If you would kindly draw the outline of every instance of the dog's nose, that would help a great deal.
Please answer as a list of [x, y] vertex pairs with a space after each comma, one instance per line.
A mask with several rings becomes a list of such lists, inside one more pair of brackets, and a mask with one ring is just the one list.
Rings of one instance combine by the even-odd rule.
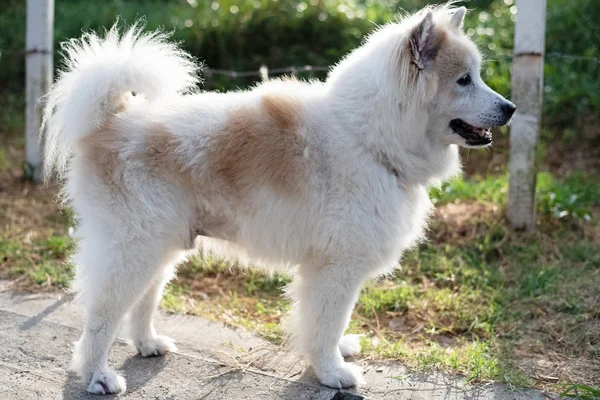
[[500, 106], [501, 110], [507, 119], [510, 119], [514, 113], [516, 109], [516, 105], [511, 102], [507, 100], [505, 100]]

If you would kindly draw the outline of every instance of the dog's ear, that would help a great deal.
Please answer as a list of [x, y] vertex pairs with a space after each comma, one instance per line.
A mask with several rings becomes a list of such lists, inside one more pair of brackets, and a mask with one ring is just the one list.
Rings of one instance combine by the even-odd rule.
[[439, 49], [440, 39], [433, 20], [433, 13], [429, 10], [424, 18], [413, 29], [410, 34], [409, 43], [412, 63], [420, 70], [424, 70], [431, 65], [435, 58]]
[[464, 22], [465, 15], [467, 10], [466, 11], [466, 7], [463, 6], [456, 9], [454, 13], [451, 18], [451, 22], [452, 26], [458, 29], [462, 30]]

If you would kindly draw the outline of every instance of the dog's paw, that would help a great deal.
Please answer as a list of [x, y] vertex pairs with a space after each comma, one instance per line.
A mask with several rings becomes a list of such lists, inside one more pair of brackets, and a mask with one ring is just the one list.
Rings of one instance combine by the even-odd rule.
[[136, 341], [136, 346], [138, 350], [143, 357], [157, 356], [161, 356], [169, 352], [176, 352], [177, 348], [174, 340], [166, 336], [158, 335], [150, 339], [142, 342], [140, 341]]
[[116, 394], [125, 392], [126, 388], [126, 382], [124, 378], [113, 371], [98, 371], [94, 373], [88, 386], [87, 390], [89, 393], [101, 395], [108, 394]]
[[351, 335], [346, 335], [341, 338], [338, 345], [340, 352], [343, 357], [350, 357], [355, 355], [360, 352], [361, 348], [360, 342], [362, 335], [354, 334], [349, 334]]
[[336, 389], [348, 388], [360, 385], [364, 382], [362, 370], [359, 366], [350, 363], [342, 362], [342, 363], [333, 368], [322, 371], [316, 371], [318, 379], [324, 385]]

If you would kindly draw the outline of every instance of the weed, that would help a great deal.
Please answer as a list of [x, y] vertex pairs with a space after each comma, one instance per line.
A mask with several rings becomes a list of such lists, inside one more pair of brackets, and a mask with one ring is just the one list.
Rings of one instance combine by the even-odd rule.
[[561, 398], [566, 397], [575, 399], [580, 400], [595, 400], [600, 399], [600, 386], [596, 387], [596, 388], [589, 386], [578, 384], [568, 385], [566, 389], [560, 394]]

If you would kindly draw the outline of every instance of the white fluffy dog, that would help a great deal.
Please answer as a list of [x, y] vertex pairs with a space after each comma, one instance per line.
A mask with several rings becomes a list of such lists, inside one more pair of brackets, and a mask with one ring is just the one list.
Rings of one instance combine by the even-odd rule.
[[355, 386], [361, 382], [361, 368], [343, 360], [361, 349], [356, 337], [343, 335], [364, 279], [392, 271], [403, 251], [422, 238], [426, 220], [432, 206], [426, 188], [460, 172], [458, 147], [484, 147], [491, 143], [490, 127], [507, 124], [516, 107], [486, 86], [479, 77], [480, 54], [461, 28], [466, 10], [448, 5], [427, 9], [378, 30], [334, 68], [325, 82], [302, 82], [291, 79], [269, 81], [247, 91], [212, 93], [195, 91], [198, 66], [161, 33], [143, 33], [135, 26], [121, 35], [115, 26], [103, 37], [88, 33], [65, 44], [66, 66], [48, 97], [44, 117], [46, 175], [55, 171], [65, 176], [65, 193], [77, 213], [79, 246], [73, 260], [77, 270], [74, 285], [86, 314], [86, 327], [74, 353], [73, 368], [85, 378], [90, 393], [113, 393], [125, 391], [125, 380], [107, 366], [108, 353], [124, 315], [131, 313], [133, 342], [144, 357], [176, 350], [173, 340], [156, 333], [152, 320], [166, 283], [172, 278], [175, 265], [194, 249], [218, 248], [257, 265], [280, 266], [295, 275], [288, 292], [294, 302], [289, 329], [297, 350], [307, 357], [321, 383], [336, 388]]

